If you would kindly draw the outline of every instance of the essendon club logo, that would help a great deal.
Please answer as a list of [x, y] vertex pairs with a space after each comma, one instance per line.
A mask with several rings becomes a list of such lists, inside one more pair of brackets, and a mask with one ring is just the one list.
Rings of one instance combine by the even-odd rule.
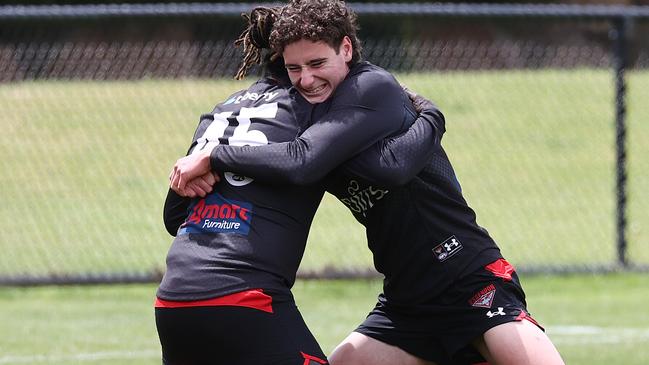
[[201, 199], [191, 208], [187, 219], [181, 227], [179, 234], [190, 233], [229, 233], [248, 234], [252, 216], [252, 204], [233, 200], [227, 200], [220, 195], [216, 194], [211, 194], [205, 198]]
[[469, 305], [476, 307], [491, 308], [496, 291], [495, 285], [491, 284], [481, 290], [472, 297], [469, 301]]

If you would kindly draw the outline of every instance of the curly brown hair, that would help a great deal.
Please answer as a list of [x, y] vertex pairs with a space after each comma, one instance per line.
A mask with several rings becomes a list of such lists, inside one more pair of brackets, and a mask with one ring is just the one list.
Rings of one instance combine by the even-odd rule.
[[291, 0], [287, 5], [283, 6], [281, 11], [274, 23], [270, 38], [270, 45], [275, 52], [281, 55], [287, 45], [303, 39], [315, 42], [322, 41], [338, 51], [344, 37], [348, 36], [352, 42], [353, 52], [350, 65], [361, 60], [361, 45], [357, 35], [358, 26], [356, 14], [341, 0]]

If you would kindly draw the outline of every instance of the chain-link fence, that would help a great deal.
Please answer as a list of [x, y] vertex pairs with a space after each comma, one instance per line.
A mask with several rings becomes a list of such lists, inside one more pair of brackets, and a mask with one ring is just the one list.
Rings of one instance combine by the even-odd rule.
[[[468, 201], [478, 213], [478, 222], [492, 233], [508, 258], [522, 271], [601, 271], [645, 268], [649, 261], [649, 159], [649, 105], [649, 9], [643, 7], [350, 4], [359, 13], [365, 58], [394, 72], [402, 83], [436, 101], [447, 117], [447, 132], [443, 143], [454, 164]], [[0, 229], [0, 284], [56, 282], [155, 281], [164, 269], [164, 258], [171, 240], [162, 227], [161, 213], [169, 168], [185, 151], [199, 116], [251, 81], [231, 81], [242, 54], [232, 43], [243, 27], [238, 14], [251, 8], [247, 4], [179, 5], [0, 7], [0, 170]], [[303, 276], [367, 275], [373, 272], [362, 229], [336, 200], [327, 195], [316, 217], [301, 270]]]

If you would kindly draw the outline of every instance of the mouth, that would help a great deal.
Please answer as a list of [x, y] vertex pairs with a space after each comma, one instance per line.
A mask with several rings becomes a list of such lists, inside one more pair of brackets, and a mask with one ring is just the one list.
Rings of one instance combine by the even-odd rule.
[[301, 88], [302, 93], [307, 97], [317, 97], [322, 95], [327, 89], [327, 84], [324, 84], [317, 87], [308, 89], [309, 90]]

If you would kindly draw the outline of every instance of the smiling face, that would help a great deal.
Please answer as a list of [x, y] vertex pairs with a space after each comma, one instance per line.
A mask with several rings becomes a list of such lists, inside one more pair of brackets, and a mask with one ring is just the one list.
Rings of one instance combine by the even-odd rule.
[[288, 74], [292, 83], [306, 100], [313, 104], [323, 102], [329, 98], [336, 88], [344, 79], [349, 71], [348, 63], [352, 58], [352, 46], [351, 41], [348, 37], [344, 37], [338, 51], [323, 41], [314, 42], [304, 39], [288, 44], [284, 49], [283, 56]]

